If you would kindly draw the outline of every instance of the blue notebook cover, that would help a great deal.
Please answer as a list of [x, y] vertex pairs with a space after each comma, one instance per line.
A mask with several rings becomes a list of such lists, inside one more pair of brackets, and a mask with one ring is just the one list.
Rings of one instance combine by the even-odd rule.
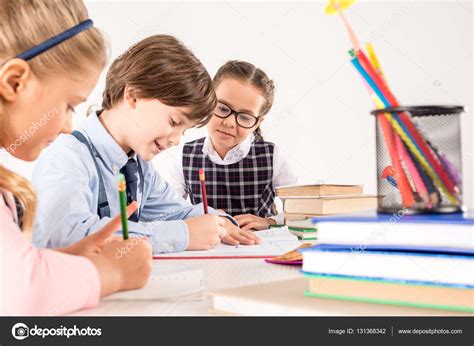
[[464, 248], [460, 249], [445, 247], [434, 247], [412, 246], [386, 245], [364, 245], [362, 248], [360, 244], [318, 244], [311, 247], [299, 249], [299, 252], [320, 251], [345, 252], [365, 252], [374, 253], [395, 254], [427, 256], [460, 257], [465, 257], [474, 260], [474, 250]]
[[[470, 261], [474, 261], [474, 251], [472, 250], [437, 247], [398, 246], [386, 245], [366, 245], [362, 249], [360, 245], [334, 244], [319, 244], [311, 247], [299, 249], [299, 252], [313, 252], [317, 251], [326, 252], [356, 252], [389, 255], [400, 255], [421, 256], [440, 257], [461, 259]], [[372, 277], [344, 275], [329, 273], [302, 271], [306, 274], [334, 276], [338, 276], [360, 280], [370, 280], [409, 284], [444, 286], [463, 288], [474, 289], [473, 285], [462, 284], [442, 283], [438, 281], [427, 281], [407, 280], [393, 279], [389, 277]]]
[[462, 225], [474, 225], [474, 210], [470, 210], [464, 213], [438, 214], [403, 215], [399, 216], [396, 214], [385, 214], [373, 212], [368, 212], [345, 214], [334, 216], [315, 217], [311, 219], [313, 223], [332, 222], [385, 222], [408, 223], [439, 224]]

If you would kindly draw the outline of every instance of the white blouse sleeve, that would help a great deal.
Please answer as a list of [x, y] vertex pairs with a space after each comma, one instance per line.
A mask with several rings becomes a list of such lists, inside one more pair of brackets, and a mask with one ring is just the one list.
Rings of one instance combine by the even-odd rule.
[[298, 178], [291, 168], [288, 162], [284, 156], [280, 148], [276, 145], [274, 146], [273, 163], [273, 184], [274, 188], [276, 187], [288, 185], [293, 185], [298, 183]]
[[184, 177], [183, 172], [182, 162], [183, 150], [182, 146], [178, 148], [176, 155], [173, 155], [173, 159], [170, 162], [170, 166], [167, 174], [162, 174], [170, 184], [173, 189], [177, 191], [179, 195], [186, 199], [187, 199], [186, 186]]

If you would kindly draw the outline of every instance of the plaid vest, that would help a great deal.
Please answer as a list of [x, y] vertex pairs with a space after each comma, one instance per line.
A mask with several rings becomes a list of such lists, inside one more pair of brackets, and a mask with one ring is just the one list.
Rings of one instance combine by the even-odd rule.
[[247, 156], [238, 162], [228, 165], [221, 165], [213, 163], [202, 151], [205, 137], [185, 144], [183, 150], [183, 171], [186, 187], [186, 191], [190, 198], [192, 204], [202, 203], [202, 197], [198, 171], [201, 167], [205, 172], [207, 197], [209, 206], [218, 209], [222, 209], [231, 216], [248, 213], [262, 217], [268, 217], [276, 214], [274, 206], [275, 193], [272, 182], [273, 174], [273, 161], [274, 143], [259, 141], [254, 141]]

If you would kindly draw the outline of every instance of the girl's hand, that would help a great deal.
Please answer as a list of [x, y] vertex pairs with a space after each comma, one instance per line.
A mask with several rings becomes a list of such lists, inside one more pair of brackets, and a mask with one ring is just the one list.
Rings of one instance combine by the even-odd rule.
[[[90, 235], [78, 242], [70, 246], [56, 250], [75, 255], [85, 256], [93, 263], [99, 273], [101, 290], [101, 297], [108, 295], [117, 291], [142, 288], [148, 280], [152, 267], [152, 248], [148, 238], [138, 238], [134, 237], [125, 241], [121, 238], [111, 236], [121, 227], [121, 216], [117, 215], [108, 222], [101, 230]], [[138, 206], [136, 202], [132, 202], [127, 208], [127, 215], [128, 217], [135, 212]]]
[[140, 238], [134, 237], [127, 240], [123, 240], [119, 238], [114, 238], [106, 243], [99, 254], [91, 255], [86, 257], [95, 265], [100, 277], [100, 295], [103, 297], [115, 292], [120, 291], [132, 290], [142, 288], [148, 281], [152, 267], [152, 248], [148, 238]]
[[[121, 215], [118, 215], [113, 218], [100, 230], [67, 247], [60, 248], [56, 248], [55, 250], [73, 255], [86, 256], [92, 255], [100, 253], [105, 245], [106, 244], [113, 239], [112, 235], [121, 227]], [[134, 213], [138, 206], [137, 202], [133, 201], [127, 208], [127, 217]]]
[[148, 281], [152, 267], [152, 246], [147, 237], [141, 238], [134, 237], [125, 241], [119, 238], [114, 238], [106, 243], [99, 254], [94, 254], [86, 257], [94, 264], [99, 274], [101, 290], [101, 297], [106, 296], [117, 291], [129, 290], [142, 288]]
[[268, 229], [270, 225], [273, 225], [277, 223], [272, 219], [270, 218], [264, 218], [250, 214], [242, 214], [234, 217], [239, 223], [240, 226], [242, 230], [250, 230], [252, 229], [257, 230], [261, 230]]

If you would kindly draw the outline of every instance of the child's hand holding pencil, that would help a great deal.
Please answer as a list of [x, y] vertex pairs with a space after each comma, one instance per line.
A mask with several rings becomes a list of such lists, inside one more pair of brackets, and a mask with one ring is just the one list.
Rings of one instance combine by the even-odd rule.
[[[118, 215], [113, 218], [100, 230], [88, 236], [82, 240], [70, 246], [63, 248], [57, 250], [74, 255], [83, 256], [89, 259], [93, 263], [100, 275], [101, 285], [101, 296], [105, 296], [118, 291], [142, 288], [148, 280], [152, 266], [152, 250], [151, 245], [147, 238], [144, 238], [124, 240], [120, 237], [113, 237], [113, 234], [119, 230], [122, 219], [122, 215]], [[136, 211], [138, 206], [137, 202], [132, 202], [126, 209], [126, 217], [128, 217]], [[125, 255], [120, 251], [123, 249], [127, 249]]]

